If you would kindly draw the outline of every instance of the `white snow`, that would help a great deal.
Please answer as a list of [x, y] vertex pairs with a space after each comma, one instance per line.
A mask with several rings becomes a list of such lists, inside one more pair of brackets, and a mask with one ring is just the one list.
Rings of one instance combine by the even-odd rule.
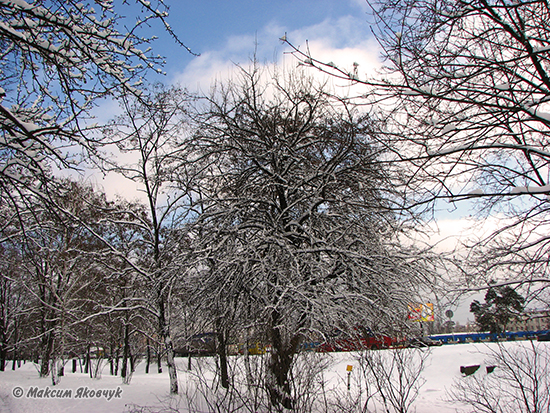
[[550, 121], [550, 113], [541, 111], [542, 110], [534, 109], [531, 106], [539, 104], [541, 102], [534, 101], [528, 105], [522, 105], [523, 109], [534, 117], [536, 117], [542, 119], [546, 121]]
[[511, 87], [509, 83], [505, 83], [503, 84], [499, 84], [495, 85], [495, 88], [498, 90], [502, 91], [506, 91], [511, 89]]
[[39, 126], [33, 123], [28, 122], [20, 121], [21, 126], [28, 132], [33, 132], [39, 129]]
[[416, 96], [421, 95], [421, 93], [413, 89], [406, 89], [402, 91], [402, 94], [405, 95]]
[[8, 6], [16, 6], [22, 9], [27, 9], [31, 7], [28, 3], [22, 0], [0, 0], [0, 3], [5, 5]]
[[457, 125], [453, 123], [449, 123], [443, 128], [441, 132], [444, 133], [450, 132], [456, 130], [457, 130]]
[[544, 112], [537, 110], [534, 112], [534, 116], [538, 117], [547, 121], [550, 121], [550, 113]]
[[467, 194], [470, 195], [474, 196], [477, 195], [484, 195], [484, 191], [481, 189], [476, 189], [471, 191]]
[[545, 185], [543, 186], [534, 186], [528, 187], [522, 186], [514, 187], [510, 192], [510, 194], [529, 194], [546, 193], [550, 191], [550, 185]]
[[[178, 408], [180, 412], [187, 412], [185, 396], [168, 397], [169, 381], [166, 365], [162, 374], [157, 374], [155, 365], [151, 366], [151, 373], [145, 375], [143, 362], [138, 365], [129, 385], [122, 385], [120, 377], [109, 376], [108, 364], [104, 365], [102, 377], [98, 379], [91, 379], [86, 373], [70, 373], [71, 363], [66, 364], [65, 375], [55, 389], [72, 389], [72, 398], [62, 399], [49, 399], [29, 398], [25, 397], [31, 387], [54, 389], [49, 378], [39, 378], [35, 364], [28, 362], [19, 369], [12, 371], [10, 362], [5, 372], [0, 372], [0, 411], [6, 413], [33, 412], [75, 412], [84, 413], [128, 411], [132, 405], [155, 407], [170, 405]], [[481, 368], [475, 374], [481, 376], [487, 374], [484, 367], [490, 350], [496, 348], [497, 344], [493, 343], [483, 344], [473, 343], [448, 345], [432, 348], [422, 375], [425, 381], [413, 406], [417, 413], [455, 413], [459, 411], [469, 411], [466, 407], [447, 402], [447, 392], [455, 381], [465, 380], [460, 371], [461, 366], [480, 364]], [[353, 373], [350, 377], [352, 392], [366, 385], [360, 381], [360, 368], [357, 359], [358, 353], [332, 353], [324, 355], [330, 362], [323, 377], [326, 382], [325, 389], [336, 389], [342, 394], [346, 394], [347, 382], [347, 365], [353, 365]], [[198, 389], [191, 388], [197, 373], [202, 367], [206, 382], [212, 382], [212, 368], [215, 364], [212, 358], [193, 359], [193, 369], [189, 373], [186, 368], [187, 359], [178, 358], [177, 363], [181, 395], [191, 394]], [[74, 397], [79, 388], [93, 389], [122, 390], [120, 397], [107, 401], [104, 397], [89, 399], [78, 399]], [[512, 346], [529, 345], [526, 341], [501, 343], [508, 348]], [[24, 396], [17, 399], [13, 394], [15, 387], [23, 388]], [[243, 356], [230, 356], [230, 365], [242, 361]], [[549, 346], [549, 342], [534, 343], [541, 346]]]

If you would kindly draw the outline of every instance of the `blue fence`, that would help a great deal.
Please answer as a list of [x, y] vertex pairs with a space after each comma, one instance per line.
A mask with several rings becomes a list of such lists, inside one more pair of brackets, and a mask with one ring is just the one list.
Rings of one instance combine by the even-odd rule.
[[498, 334], [486, 332], [469, 332], [465, 333], [443, 334], [430, 335], [429, 337], [434, 340], [439, 340], [444, 344], [457, 343], [480, 342], [512, 341], [517, 340], [522, 340], [537, 339], [537, 337], [550, 331], [550, 330], [540, 330], [536, 331], [530, 331], [508, 332]]

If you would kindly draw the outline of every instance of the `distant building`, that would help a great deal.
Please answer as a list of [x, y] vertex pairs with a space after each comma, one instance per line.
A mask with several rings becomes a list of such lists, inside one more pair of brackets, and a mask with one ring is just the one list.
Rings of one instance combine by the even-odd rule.
[[478, 331], [478, 327], [477, 324], [469, 321], [465, 324], [462, 324], [458, 322], [456, 324], [454, 330], [454, 332], [473, 332]]
[[527, 309], [524, 313], [517, 318], [508, 322], [507, 326], [507, 331], [527, 331], [550, 330], [550, 309]]

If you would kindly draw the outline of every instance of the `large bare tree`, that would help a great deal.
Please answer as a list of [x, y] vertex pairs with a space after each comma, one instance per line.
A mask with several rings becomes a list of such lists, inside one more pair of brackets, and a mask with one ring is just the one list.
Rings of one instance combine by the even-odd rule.
[[219, 86], [200, 108], [196, 118], [199, 123], [194, 136], [197, 158], [206, 162], [208, 172], [197, 184], [195, 190], [201, 203], [202, 213], [197, 220], [195, 241], [200, 244], [202, 261], [197, 272], [204, 302], [211, 308], [222, 299], [224, 312], [234, 316], [234, 307], [239, 308], [246, 321], [271, 344], [272, 350], [268, 364], [267, 389], [273, 406], [289, 408], [293, 405], [290, 374], [295, 354], [303, 340], [313, 335], [324, 336], [338, 328], [349, 333], [357, 326], [369, 327], [378, 332], [384, 331], [404, 320], [405, 307], [420, 277], [417, 258], [399, 245], [397, 237], [403, 223], [391, 211], [398, 198], [382, 162], [385, 148], [372, 139], [371, 118], [344, 102], [333, 98], [312, 80], [295, 73], [288, 78], [270, 75], [253, 66], [243, 71], [237, 81]]

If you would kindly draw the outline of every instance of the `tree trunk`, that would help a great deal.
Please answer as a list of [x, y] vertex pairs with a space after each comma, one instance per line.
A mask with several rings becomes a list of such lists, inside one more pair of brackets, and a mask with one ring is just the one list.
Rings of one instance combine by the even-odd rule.
[[53, 349], [54, 339], [54, 335], [52, 329], [51, 331], [46, 332], [43, 338], [42, 343], [42, 352], [40, 373], [40, 377], [47, 377], [50, 371], [50, 363]]
[[122, 360], [121, 377], [126, 380], [128, 376], [128, 370], [129, 348], [129, 327], [128, 323], [125, 323], [124, 330], [124, 343]]
[[217, 345], [216, 349], [219, 359], [220, 364], [221, 386], [224, 388], [228, 389], [229, 387], [228, 367], [227, 362], [227, 355], [226, 336], [221, 318], [216, 321], [217, 329]]
[[159, 332], [165, 347], [167, 362], [166, 360], [170, 381], [170, 394], [178, 394], [178, 385], [177, 374], [174, 357], [174, 353], [172, 339], [171, 341], [169, 326], [166, 315], [165, 302], [161, 292], [158, 293], [159, 316]]
[[145, 373], [149, 375], [149, 371], [151, 359], [150, 342], [149, 338], [147, 338], [146, 358], [146, 362]]
[[171, 336], [167, 335], [164, 337], [167, 354], [167, 363], [168, 371], [170, 379], [170, 394], [178, 394], [178, 385], [177, 374], [174, 357], [173, 345], [170, 337]]
[[16, 316], [14, 323], [14, 345], [12, 354], [13, 356], [12, 370], [16, 370], [16, 360], [18, 363], [19, 366], [20, 364], [18, 352], [18, 345], [19, 335], [17, 318]]
[[0, 371], [5, 371], [7, 347], [7, 329], [8, 323], [7, 316], [8, 312], [7, 309], [9, 293], [6, 287], [5, 279], [4, 278], [1, 286], [0, 284]]
[[87, 375], [90, 367], [89, 365], [90, 359], [90, 346], [88, 345], [86, 349], [86, 352], [84, 362], [84, 373]]
[[245, 345], [243, 351], [244, 356], [245, 356], [244, 360], [246, 373], [248, 390], [251, 390], [254, 384], [253, 377], [250, 364], [250, 358], [249, 351], [248, 351], [250, 343], [249, 334], [250, 333], [248, 328], [246, 328]]
[[270, 336], [272, 347], [271, 357], [268, 366], [269, 376], [267, 382], [268, 390], [272, 406], [276, 407], [281, 406], [287, 409], [294, 409], [294, 400], [292, 399], [289, 378], [289, 374], [293, 361], [295, 353], [299, 343], [299, 338], [295, 335], [287, 344], [281, 333], [279, 325], [279, 314], [275, 309], [271, 315]]
[[130, 368], [130, 372], [133, 373], [135, 372], [135, 356], [132, 354], [131, 347], [129, 347], [129, 354]]
[[2, 373], [5, 369], [6, 361], [6, 349], [4, 344], [3, 341], [0, 345], [0, 371], [2, 371]]
[[92, 367], [91, 349], [90, 346], [88, 347], [87, 362], [88, 370], [90, 378], [93, 378]]
[[111, 343], [110, 350], [109, 364], [110, 366], [110, 375], [113, 376], [114, 374], [114, 353], [113, 346]]
[[7, 335], [6, 330], [6, 321], [4, 315], [4, 309], [0, 307], [0, 317], [1, 315], [0, 322], [0, 372], [5, 370], [7, 347], [6, 339]]
[[158, 374], [161, 374], [162, 372], [162, 354], [160, 344], [157, 348], [156, 354], [157, 356], [157, 368]]
[[52, 358], [51, 363], [50, 373], [51, 372], [52, 385], [55, 386], [60, 383], [60, 378], [57, 374], [57, 368], [56, 370], [57, 365], [57, 361], [56, 358]]
[[59, 349], [58, 353], [59, 361], [58, 359], [59, 365], [57, 372], [59, 382], [59, 377], [64, 377], [65, 357], [65, 338], [66, 334], [65, 319], [65, 314], [66, 312], [64, 306], [61, 312], [61, 317], [59, 333]]
[[120, 358], [119, 355], [119, 348], [117, 347], [115, 351], [115, 366], [114, 375], [116, 376], [118, 375], [119, 365]]

